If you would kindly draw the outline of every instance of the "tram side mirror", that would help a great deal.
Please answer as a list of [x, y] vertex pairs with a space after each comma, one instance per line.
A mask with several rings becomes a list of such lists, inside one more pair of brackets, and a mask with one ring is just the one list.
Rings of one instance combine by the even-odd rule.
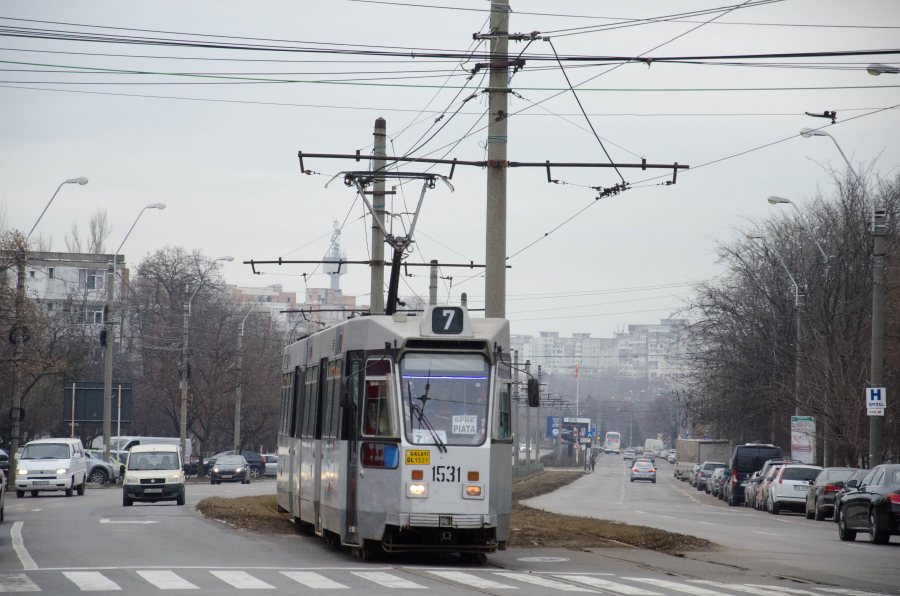
[[540, 387], [538, 381], [533, 378], [529, 378], [527, 384], [527, 398], [529, 407], [539, 407], [540, 403]]

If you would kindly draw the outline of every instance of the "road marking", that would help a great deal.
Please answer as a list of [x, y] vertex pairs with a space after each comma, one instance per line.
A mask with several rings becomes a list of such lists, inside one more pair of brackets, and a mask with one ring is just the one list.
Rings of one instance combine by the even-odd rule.
[[820, 596], [818, 593], [806, 590], [778, 586], [774, 586], [762, 584], [744, 584], [747, 586], [765, 590], [769, 593], [776, 591], [784, 593], [805, 596]]
[[518, 587], [507, 585], [467, 573], [456, 571], [429, 571], [430, 574], [475, 588], [486, 589], [518, 589]]
[[39, 508], [38, 508], [36, 509], [32, 509], [31, 512], [38, 512], [43, 510]]
[[239, 589], [275, 589], [275, 587], [263, 581], [258, 579], [243, 571], [225, 570], [219, 571], [210, 571], [212, 575], [226, 582]]
[[713, 526], [717, 524], [714, 524], [709, 522], [699, 521], [698, 523], [706, 525], [707, 525]]
[[595, 593], [595, 591], [589, 589], [571, 585], [538, 576], [517, 572], [495, 572], [496, 575], [552, 589], [562, 591], [571, 591]]
[[398, 589], [427, 589], [426, 587], [402, 578], [397, 577], [388, 573], [382, 572], [359, 572], [353, 571], [352, 574], [367, 580], [389, 588]]
[[698, 587], [660, 579], [648, 578], [637, 578], [623, 577], [621, 579], [646, 583], [660, 587], [691, 594], [694, 596], [728, 596], [722, 593]]
[[690, 582], [708, 585], [729, 590], [753, 594], [757, 596], [788, 596], [788, 592], [784, 591], [778, 586], [774, 586], [764, 587], [760, 585], [747, 584], [743, 585], [735, 584], [726, 584], [718, 582], [705, 580], [689, 580]]
[[81, 591], [119, 590], [121, 590], [120, 586], [99, 572], [63, 572], [63, 575], [77, 585]]
[[557, 574], [556, 577], [567, 579], [612, 592], [629, 596], [663, 596], [660, 593], [647, 590], [594, 577], [579, 575], [567, 575]]
[[0, 592], [6, 593], [9, 592], [34, 592], [41, 591], [41, 588], [34, 583], [26, 574], [0, 574]]
[[199, 589], [198, 587], [177, 575], [173, 572], [168, 570], [138, 570], [137, 574], [160, 589], [164, 590], [181, 589]]
[[100, 522], [102, 524], [152, 524], [159, 522], [155, 520], [142, 521], [134, 520], [119, 520], [101, 519]]
[[834, 588], [818, 587], [816, 588], [822, 591], [840, 594], [850, 596], [886, 596], [884, 595], [872, 592], [861, 591], [857, 590], [840, 588]]
[[758, 531], [751, 531], [754, 533], [771, 536], [780, 536], [780, 534], [776, 534]]
[[38, 566], [30, 555], [25, 547], [22, 535], [22, 527], [25, 522], [19, 521], [14, 523], [11, 529], [11, 539], [13, 547], [22, 565], [24, 570], [37, 570]]
[[299, 583], [313, 589], [348, 589], [348, 586], [333, 581], [317, 573], [312, 572], [282, 571], [282, 574]]

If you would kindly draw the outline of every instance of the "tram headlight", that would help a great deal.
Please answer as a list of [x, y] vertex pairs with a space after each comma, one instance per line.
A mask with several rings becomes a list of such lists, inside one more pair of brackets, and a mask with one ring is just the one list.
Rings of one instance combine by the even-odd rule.
[[462, 499], [468, 499], [483, 500], [485, 497], [484, 483], [466, 483], [462, 488]]
[[481, 486], [466, 486], [466, 495], [472, 497], [481, 497]]
[[423, 482], [411, 482], [406, 484], [406, 496], [409, 498], [428, 498], [428, 484]]

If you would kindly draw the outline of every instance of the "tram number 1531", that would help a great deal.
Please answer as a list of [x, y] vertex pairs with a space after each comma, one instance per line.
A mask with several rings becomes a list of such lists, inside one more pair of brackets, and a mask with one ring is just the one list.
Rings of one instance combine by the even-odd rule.
[[445, 466], [432, 466], [432, 481], [437, 482], [461, 482], [461, 467]]

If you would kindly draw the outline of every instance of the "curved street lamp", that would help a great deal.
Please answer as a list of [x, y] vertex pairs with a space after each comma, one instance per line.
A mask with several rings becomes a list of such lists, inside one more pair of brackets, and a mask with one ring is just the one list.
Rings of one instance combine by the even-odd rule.
[[795, 203], [788, 199], [776, 196], [770, 196], [767, 200], [771, 205], [787, 204], [791, 205], [798, 215], [808, 234], [814, 242], [822, 255], [826, 265], [826, 268], [829, 264], [829, 259], [815, 236], [807, 219], [803, 215]]
[[86, 185], [89, 180], [85, 177], [78, 177], [67, 180], [60, 184], [47, 204], [32, 228], [29, 232], [26, 238], [26, 243], [32, 234], [45, 213], [64, 184], [73, 184]]

